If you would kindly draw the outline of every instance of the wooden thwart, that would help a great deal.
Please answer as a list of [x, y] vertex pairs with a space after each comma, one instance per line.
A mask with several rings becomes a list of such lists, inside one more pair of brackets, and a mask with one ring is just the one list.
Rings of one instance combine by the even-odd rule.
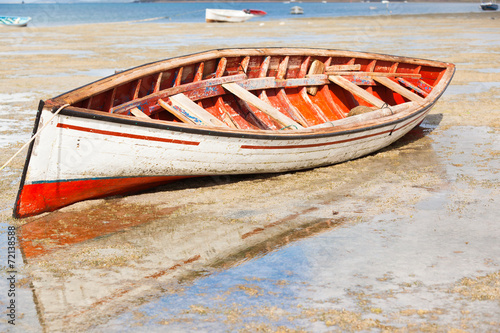
[[182, 121], [186, 123], [191, 123], [201, 125], [210, 126], [227, 127], [227, 125], [223, 122], [195, 103], [186, 96], [183, 93], [168, 97], [172, 103], [172, 105], [170, 105], [161, 99], [158, 100], [158, 104], [166, 110], [170, 112], [177, 117]]
[[222, 83], [223, 88], [229, 91], [238, 97], [242, 100], [252, 105], [275, 120], [283, 126], [295, 126], [296, 129], [302, 128], [302, 126], [288, 117], [283, 114], [279, 111], [270, 105], [261, 100], [256, 96], [250, 92], [246, 90], [236, 83]]
[[404, 97], [405, 97], [411, 101], [422, 103], [424, 102], [424, 99], [416, 94], [403, 87], [397, 83], [386, 77], [375, 77], [372, 79], [389, 88], [390, 89]]
[[340, 76], [332, 76], [334, 75], [328, 77], [330, 80], [348, 91], [357, 96], [361, 98], [371, 104], [381, 109], [386, 103], [348, 80]]

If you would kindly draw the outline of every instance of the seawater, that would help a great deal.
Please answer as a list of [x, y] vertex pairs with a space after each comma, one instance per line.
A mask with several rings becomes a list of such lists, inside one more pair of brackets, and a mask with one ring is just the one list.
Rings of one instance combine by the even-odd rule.
[[[262, 21], [277, 20], [301, 17], [309, 18], [318, 17], [362, 16], [389, 15], [451, 13], [459, 13], [480, 12], [479, 6], [474, 3], [407, 3], [399, 2], [384, 4], [379, 2], [365, 3], [325, 3], [319, 2], [307, 3], [286, 2], [207, 2], [186, 3], [182, 2], [168, 3], [57, 3], [37, 4], [33, 3], [17, 4], [0, 4], [0, 14], [7, 16], [29, 16], [33, 19], [30, 25], [35, 27], [50, 26], [59, 26], [95, 23], [145, 20], [153, 18], [161, 18], [154, 22], [205, 22], [205, 8], [234, 9], [257, 9], [266, 11], [267, 15], [263, 17], [257, 17], [253, 19]], [[304, 9], [304, 15], [290, 15], [290, 7], [298, 5]]]

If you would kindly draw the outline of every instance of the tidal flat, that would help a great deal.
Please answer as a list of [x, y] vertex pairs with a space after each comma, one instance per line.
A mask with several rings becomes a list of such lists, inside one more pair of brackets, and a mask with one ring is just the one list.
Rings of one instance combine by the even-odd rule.
[[93, 331], [210, 332], [320, 332], [343, 331], [435, 332], [496, 331], [500, 325], [500, 255], [498, 218], [500, 211], [500, 67], [499, 13], [300, 19], [246, 23], [233, 25], [197, 23], [121, 23], [0, 30], [0, 39], [4, 42], [0, 56], [0, 160], [2, 164], [29, 139], [39, 99], [46, 99], [121, 70], [157, 60], [221, 47], [314, 47], [367, 51], [452, 62], [458, 67], [452, 83], [422, 124], [390, 147], [369, 156], [336, 165], [292, 173], [187, 179], [140, 194], [78, 203], [55, 212], [21, 220], [10, 218], [24, 162], [24, 152], [1, 172], [0, 212], [1, 306], [7, 306], [7, 227], [17, 226], [17, 316], [15, 328], [7, 323], [7, 315], [0, 316], [2, 330], [25, 332]]

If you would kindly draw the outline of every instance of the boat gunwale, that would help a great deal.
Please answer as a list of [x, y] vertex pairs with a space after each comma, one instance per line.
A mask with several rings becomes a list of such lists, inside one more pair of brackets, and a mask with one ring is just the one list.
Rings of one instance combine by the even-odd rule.
[[173, 69], [223, 57], [236, 56], [308, 56], [340, 57], [344, 56], [359, 59], [373, 59], [422, 65], [434, 67], [439, 67], [447, 70], [455, 66], [450, 63], [418, 58], [414, 58], [405, 56], [397, 56], [379, 53], [356, 51], [352, 51], [337, 49], [313, 48], [283, 47], [271, 47], [267, 48], [228, 48], [208, 50], [180, 56], [176, 56], [133, 67], [97, 80], [71, 90], [52, 98], [45, 100], [45, 104], [56, 107], [66, 104], [75, 104], [85, 99], [113, 88], [147, 76]]

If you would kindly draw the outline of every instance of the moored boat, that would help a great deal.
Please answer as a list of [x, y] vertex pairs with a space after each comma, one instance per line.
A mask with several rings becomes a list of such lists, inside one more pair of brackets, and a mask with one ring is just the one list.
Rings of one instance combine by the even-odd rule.
[[31, 17], [27, 17], [9, 16], [0, 16], [0, 24], [3, 25], [7, 26], [24, 27], [31, 21]]
[[421, 122], [451, 81], [455, 68], [453, 64], [428, 60], [350, 51], [292, 48], [264, 48], [260, 49], [229, 49], [215, 50], [159, 61], [121, 72], [40, 103], [34, 127], [37, 136], [30, 145], [14, 210], [14, 217], [25, 217], [60, 208], [78, 201], [141, 190], [183, 178], [200, 176], [284, 172], [334, 164], [369, 154], [393, 143]]
[[235, 23], [244, 22], [256, 16], [246, 12], [242, 10], [217, 9], [206, 9], [205, 16], [206, 22], [210, 23], [213, 22], [224, 22]]
[[257, 16], [263, 16], [267, 15], [267, 12], [260, 10], [250, 9], [247, 9], [243, 10], [245, 13], [250, 14]]
[[480, 5], [480, 8], [485, 11], [494, 11], [498, 10], [498, 4], [495, 2], [497, 1], [490, 1], [486, 2], [482, 2]]
[[299, 15], [304, 13], [303, 8], [299, 6], [293, 6], [290, 11], [290, 14]]

